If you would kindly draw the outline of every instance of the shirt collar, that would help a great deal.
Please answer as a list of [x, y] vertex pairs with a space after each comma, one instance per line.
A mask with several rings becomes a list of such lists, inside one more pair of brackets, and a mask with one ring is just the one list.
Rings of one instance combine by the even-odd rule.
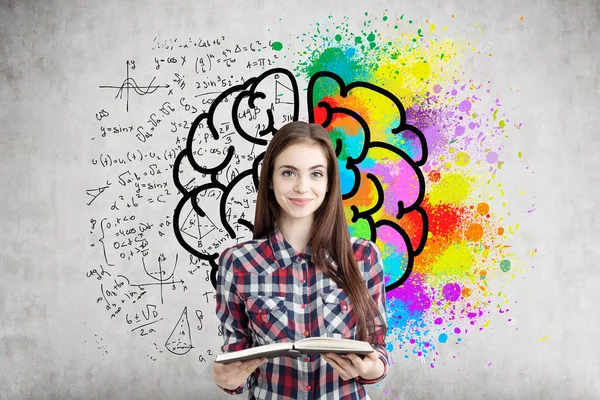
[[296, 252], [292, 246], [287, 241], [278, 227], [276, 227], [269, 236], [269, 241], [275, 257], [280, 267], [281, 268], [285, 268], [293, 262], [301, 258], [311, 261], [312, 259], [311, 247], [309, 243], [301, 252]]
[[[284, 269], [293, 262], [301, 255], [302, 258], [312, 261], [312, 253], [310, 243], [299, 253], [297, 253], [284, 237], [284, 236], [277, 226], [269, 236], [269, 242], [276, 260], [281, 268]], [[333, 266], [335, 271], [337, 269], [337, 264], [333, 259], [329, 251], [325, 249], [325, 260]]]

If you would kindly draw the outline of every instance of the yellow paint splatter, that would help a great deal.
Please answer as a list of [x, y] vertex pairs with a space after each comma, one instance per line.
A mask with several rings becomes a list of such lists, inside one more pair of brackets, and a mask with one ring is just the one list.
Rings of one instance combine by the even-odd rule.
[[460, 276], [470, 274], [470, 270], [473, 264], [473, 255], [467, 246], [458, 244], [449, 247], [439, 256], [432, 265], [432, 272], [437, 275], [443, 275]]
[[548, 336], [544, 336], [546, 337], [542, 337], [540, 340], [542, 341], [546, 341], [548, 338]]
[[465, 166], [469, 164], [470, 160], [470, 156], [468, 153], [464, 152], [458, 152], [455, 157], [455, 161], [456, 165], [461, 166]]
[[412, 75], [418, 79], [424, 79], [428, 77], [430, 75], [431, 71], [429, 64], [421, 61], [419, 61], [414, 64], [413, 63], [412, 71]]
[[450, 204], [457, 204], [463, 202], [468, 196], [470, 191], [470, 187], [465, 177], [455, 173], [448, 173], [441, 178], [438, 184], [431, 186], [429, 193], [429, 203], [434, 206], [441, 203]]

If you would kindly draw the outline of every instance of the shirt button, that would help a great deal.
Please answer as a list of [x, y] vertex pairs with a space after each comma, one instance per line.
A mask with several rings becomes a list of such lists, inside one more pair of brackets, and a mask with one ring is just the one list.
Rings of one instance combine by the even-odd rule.
[[310, 361], [310, 358], [309, 357], [305, 357], [305, 361], [308, 362]]
[[311, 386], [309, 385], [307, 385], [306, 388], [307, 390], [311, 390]]
[[301, 279], [301, 283], [304, 283], [302, 284], [306, 283], [306, 279], [302, 278], [304, 279]]
[[308, 337], [309, 336], [309, 332], [307, 331], [305, 331], [304, 334], [305, 337]]
[[304, 309], [306, 308], [306, 304], [302, 304], [301, 306], [303, 310]]

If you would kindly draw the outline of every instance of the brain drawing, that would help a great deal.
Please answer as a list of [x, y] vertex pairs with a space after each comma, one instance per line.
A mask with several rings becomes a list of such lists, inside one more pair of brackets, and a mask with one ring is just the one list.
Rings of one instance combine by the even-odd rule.
[[[423, 134], [416, 128], [406, 123], [406, 114], [403, 105], [392, 93], [367, 82], [345, 83], [338, 75], [323, 71], [312, 76], [308, 84], [307, 101], [309, 121], [320, 124], [329, 132], [338, 160], [345, 211], [351, 235], [373, 240], [383, 252], [387, 291], [400, 286], [410, 274], [414, 259], [423, 249], [427, 236], [427, 215], [420, 206], [426, 190], [421, 168], [427, 160], [427, 148]], [[174, 212], [174, 230], [179, 243], [192, 255], [211, 264], [211, 284], [216, 285], [217, 260], [221, 251], [226, 247], [252, 238], [253, 220], [261, 161], [269, 141], [281, 126], [298, 118], [300, 106], [298, 85], [292, 73], [278, 67], [228, 89], [213, 101], [208, 112], [198, 115], [191, 126], [185, 146], [178, 155], [173, 170], [173, 179], [182, 196]]]

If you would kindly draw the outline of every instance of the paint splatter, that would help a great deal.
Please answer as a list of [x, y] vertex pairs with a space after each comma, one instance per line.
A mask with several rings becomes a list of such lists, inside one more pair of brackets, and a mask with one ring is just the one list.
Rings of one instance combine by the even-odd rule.
[[[387, 143], [401, 150], [401, 157], [382, 148], [369, 148], [359, 167], [361, 185], [345, 205], [352, 235], [370, 238], [372, 227], [356, 216], [356, 211], [373, 209], [379, 200], [377, 185], [366, 178], [368, 173], [377, 176], [385, 194], [381, 208], [374, 216], [375, 221], [393, 221], [401, 227], [404, 234], [399, 236], [393, 229], [377, 228], [377, 242], [384, 258], [387, 285], [403, 278], [402, 284], [387, 292], [390, 348], [404, 350], [405, 358], [418, 357], [432, 367], [449, 346], [460, 346], [468, 335], [488, 327], [495, 315], [508, 313], [510, 301], [500, 288], [522, 271], [522, 263], [513, 255], [511, 239], [519, 227], [519, 223], [507, 219], [509, 206], [504, 198], [506, 184], [496, 175], [508, 159], [504, 139], [521, 129], [521, 124], [513, 121], [500, 97], [494, 94], [493, 83], [470, 77], [480, 76], [466, 60], [473, 46], [467, 39], [438, 37], [434, 23], [422, 27], [415, 21], [389, 15], [365, 20], [359, 30], [345, 17], [340, 23], [330, 16], [328, 21], [314, 23], [314, 31], [296, 36], [303, 50], [293, 55], [296, 77], [308, 81], [316, 74], [327, 71], [339, 77], [345, 85], [355, 82], [369, 82], [393, 94], [402, 104], [406, 115], [400, 115], [388, 98], [374, 91], [356, 87], [345, 96], [341, 95], [340, 83], [325, 77], [311, 88], [315, 122], [321, 122], [325, 117], [318, 105], [321, 101], [351, 110], [364, 119], [369, 128], [369, 140]], [[339, 157], [343, 192], [348, 194], [357, 178], [353, 171], [347, 170], [345, 161], [358, 158], [365, 146], [367, 133], [351, 114], [339, 115], [329, 131], [333, 142], [342, 143]], [[392, 131], [402, 120], [423, 134], [424, 146], [419, 146], [419, 135]], [[410, 205], [419, 206], [426, 218]], [[419, 190], [424, 186], [424, 196], [419, 199]], [[417, 160], [426, 158], [420, 166]]]

